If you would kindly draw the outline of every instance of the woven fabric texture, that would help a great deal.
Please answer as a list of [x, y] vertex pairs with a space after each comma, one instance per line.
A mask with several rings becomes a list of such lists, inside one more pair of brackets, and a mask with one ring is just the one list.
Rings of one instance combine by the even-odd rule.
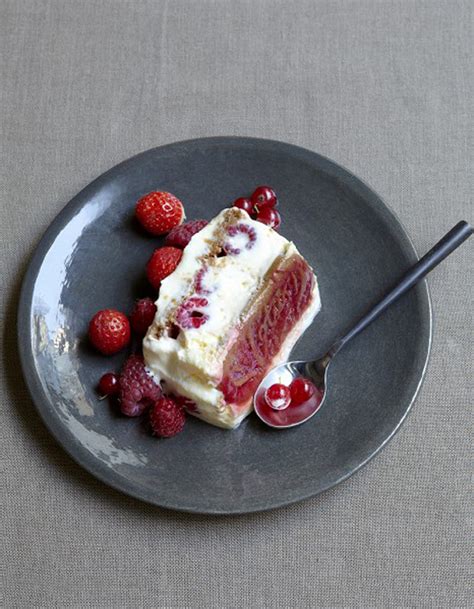
[[472, 42], [473, 6], [471, 1], [154, 0], [0, 0], [0, 231], [2, 362], [0, 371], [2, 522], [0, 605], [7, 608], [226, 608], [368, 609], [373, 608], [468, 608], [471, 604], [470, 522], [472, 518], [471, 461], [473, 243], [467, 243], [429, 277], [435, 321], [432, 357], [420, 396], [400, 432], [379, 456], [347, 482], [317, 498], [287, 508], [250, 516], [212, 518], [178, 514], [149, 507], [111, 490], [80, 469], [56, 444], [37, 417], [21, 376], [16, 348], [16, 312], [20, 281], [36, 243], [62, 206], [92, 179], [120, 161], [144, 149], [178, 140], [213, 135], [244, 135], [289, 141], [330, 157], [368, 182], [396, 211], [422, 253], [461, 218], [473, 221]]

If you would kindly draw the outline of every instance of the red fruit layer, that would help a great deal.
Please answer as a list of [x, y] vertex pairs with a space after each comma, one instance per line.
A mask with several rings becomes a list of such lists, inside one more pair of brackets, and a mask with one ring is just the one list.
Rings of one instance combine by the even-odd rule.
[[244, 404], [252, 397], [258, 385], [280, 350], [286, 338], [311, 303], [314, 284], [314, 275], [305, 260], [298, 255], [294, 255], [288, 260], [281, 261], [271, 270], [265, 288], [251, 308], [249, 316], [240, 329], [238, 337], [226, 356], [223, 378], [219, 388], [223, 393], [227, 403]]

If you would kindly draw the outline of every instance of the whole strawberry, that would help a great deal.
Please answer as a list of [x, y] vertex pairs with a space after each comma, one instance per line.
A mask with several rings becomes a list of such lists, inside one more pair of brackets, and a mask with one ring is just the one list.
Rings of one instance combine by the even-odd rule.
[[184, 249], [186, 247], [193, 236], [204, 228], [209, 223], [205, 220], [191, 220], [193, 221], [186, 222], [172, 229], [166, 237], [165, 242], [166, 245], [173, 246]]
[[106, 355], [110, 355], [116, 353], [128, 344], [131, 334], [129, 321], [125, 314], [113, 309], [105, 309], [96, 313], [90, 321], [88, 333], [90, 341], [97, 350]]
[[172, 193], [156, 191], [149, 193], [141, 198], [136, 205], [135, 213], [137, 218], [143, 227], [149, 232], [154, 235], [160, 235], [168, 232], [173, 228], [181, 224], [185, 217], [184, 209], [182, 204]]
[[169, 438], [181, 432], [185, 423], [185, 415], [184, 411], [175, 401], [168, 397], [161, 397], [154, 405], [150, 411], [150, 423], [155, 435]]
[[158, 289], [162, 280], [172, 273], [178, 265], [182, 256], [182, 252], [180, 249], [173, 247], [165, 246], [155, 250], [147, 264], [146, 269], [147, 276], [149, 281], [154, 288]]
[[143, 413], [145, 409], [149, 407], [161, 397], [162, 393], [160, 387], [147, 372], [144, 363], [143, 357], [139, 355], [133, 355], [128, 358], [123, 367], [119, 380], [119, 396], [121, 412], [126, 415], [131, 417], [138, 416]]
[[136, 301], [130, 317], [132, 329], [140, 336], [144, 336], [146, 333], [148, 328], [153, 321], [157, 308], [154, 302], [149, 298], [144, 298]]

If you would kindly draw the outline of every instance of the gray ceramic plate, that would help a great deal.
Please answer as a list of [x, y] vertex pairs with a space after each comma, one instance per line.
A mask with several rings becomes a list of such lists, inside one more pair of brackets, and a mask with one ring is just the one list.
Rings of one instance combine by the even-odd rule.
[[209, 513], [242, 513], [272, 508], [310, 497], [340, 482], [366, 463], [395, 433], [415, 399], [427, 365], [431, 336], [431, 309], [426, 283], [422, 283], [342, 351], [331, 368], [331, 392], [322, 410], [306, 425], [285, 431], [268, 430], [252, 415], [235, 431], [224, 431], [190, 418], [182, 434], [166, 441], [150, 436], [145, 422], [120, 417], [104, 402], [98, 402], [94, 387], [100, 375], [110, 369], [118, 369], [126, 354], [107, 359], [91, 351], [84, 339], [90, 317], [98, 309], [112, 306], [128, 312], [134, 299], [148, 293], [143, 268], [151, 252], [161, 242], [140, 232], [133, 219], [134, 202], [143, 194], [155, 189], [173, 191], [185, 204], [188, 218], [210, 218], [239, 196], [248, 195], [258, 184], [271, 184], [279, 194], [283, 236], [293, 240], [318, 273], [323, 306], [320, 314], [294, 350], [294, 359], [310, 358], [319, 352], [417, 259], [414, 249], [399, 221], [374, 192], [343, 168], [312, 152], [279, 142], [242, 138], [211, 138], [178, 143], [144, 152], [105, 173], [74, 198], [50, 226], [33, 257], [24, 281], [19, 312], [19, 344], [25, 377], [38, 410], [53, 435], [74, 459], [98, 478], [124, 492], [157, 505], [187, 511]]

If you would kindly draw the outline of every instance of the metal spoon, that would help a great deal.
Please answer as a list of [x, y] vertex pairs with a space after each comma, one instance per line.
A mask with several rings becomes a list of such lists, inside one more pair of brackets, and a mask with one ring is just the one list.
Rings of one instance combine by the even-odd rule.
[[[473, 229], [466, 221], [460, 221], [428, 252], [414, 265], [407, 272], [395, 286], [374, 306], [363, 316], [359, 319], [351, 329], [334, 343], [327, 353], [312, 361], [293, 361], [281, 364], [270, 371], [261, 382], [254, 396], [254, 409], [261, 420], [268, 425], [275, 428], [282, 429], [296, 426], [309, 420], [321, 407], [327, 395], [327, 372], [332, 359], [342, 348], [346, 344], [376, 319], [391, 305], [407, 292], [467, 239], [473, 233]], [[290, 406], [282, 410], [276, 410], [268, 406], [264, 398], [265, 390], [274, 383], [281, 383], [288, 386], [294, 378], [300, 376], [306, 377], [314, 383], [316, 391], [312, 398], [300, 406]]]

